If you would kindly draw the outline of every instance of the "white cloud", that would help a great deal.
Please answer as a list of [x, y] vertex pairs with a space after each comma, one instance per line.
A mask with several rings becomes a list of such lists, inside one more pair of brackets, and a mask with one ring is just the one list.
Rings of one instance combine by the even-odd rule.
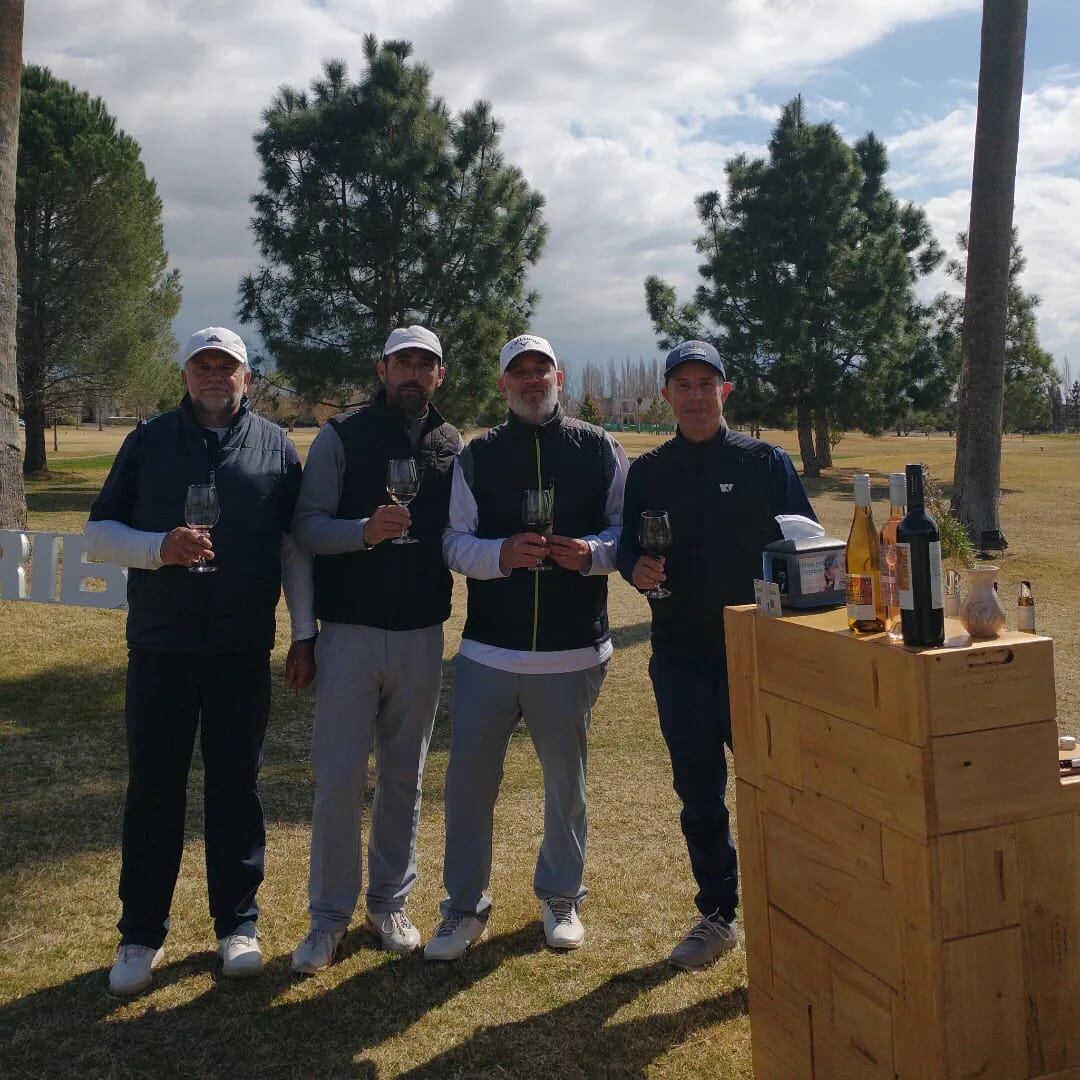
[[[432, 67], [434, 89], [456, 109], [485, 96], [505, 125], [504, 149], [546, 198], [551, 240], [531, 282], [544, 294], [536, 324], [574, 357], [651, 353], [655, 347], [643, 304], [643, 278], [656, 271], [688, 291], [696, 276], [694, 194], [722, 184], [724, 161], [746, 145], [715, 141], [723, 119], [739, 116], [771, 122], [778, 111], [764, 87], [814, 71], [840, 71], [839, 62], [903, 26], [979, 9], [979, 0], [716, 0], [711, 4], [658, 5], [652, 0], [534, 0], [329, 0], [316, 4], [286, 0], [38, 0], [28, 5], [24, 56], [104, 98], [123, 128], [139, 140], [165, 204], [167, 242], [185, 281], [185, 303], [176, 325], [181, 339], [193, 326], [232, 319], [238, 277], [257, 263], [246, 223], [258, 172], [250, 136], [279, 84], [307, 85], [327, 56], [344, 56], [359, 75], [363, 33], [411, 40], [416, 58]], [[934, 168], [947, 178], [956, 140], [952, 134], [925, 142], [944, 156]]]

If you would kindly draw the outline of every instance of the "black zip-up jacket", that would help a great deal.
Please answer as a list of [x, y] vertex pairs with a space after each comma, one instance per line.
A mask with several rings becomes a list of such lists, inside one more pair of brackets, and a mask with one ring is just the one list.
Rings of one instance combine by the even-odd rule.
[[625, 489], [623, 527], [617, 561], [619, 572], [631, 583], [633, 568], [641, 554], [637, 533], [642, 511], [667, 511], [671, 522], [673, 542], [664, 566], [671, 597], [649, 601], [652, 612], [652, 645], [654, 653], [709, 664], [725, 663], [723, 607], [754, 602], [753, 580], [762, 576], [762, 548], [781, 536], [776, 514], [800, 514], [817, 520], [789, 457], [782, 449], [733, 431], [724, 426], [712, 440], [695, 444], [680, 434], [635, 460], [630, 466]]
[[419, 492], [408, 507], [412, 522], [409, 532], [419, 543], [399, 546], [387, 541], [368, 549], [314, 557], [315, 613], [320, 620], [369, 626], [387, 630], [419, 629], [445, 622], [451, 610], [452, 577], [442, 558], [441, 541], [448, 514], [453, 463], [463, 444], [459, 432], [430, 405], [415, 453], [402, 419], [389, 409], [382, 390], [370, 404], [356, 412], [330, 421], [343, 445], [345, 466], [336, 518], [354, 520], [367, 517], [389, 501], [386, 486], [387, 462], [393, 458], [416, 457], [420, 479]]
[[275, 608], [281, 592], [281, 537], [289, 528], [299, 487], [301, 468], [296, 450], [278, 425], [251, 412], [245, 399], [222, 438], [200, 426], [186, 394], [178, 408], [140, 423], [125, 439], [99, 496], [90, 510], [90, 520], [114, 520], [143, 531], [166, 532], [184, 524], [184, 509], [188, 485], [215, 479], [221, 516], [212, 532], [215, 574], [189, 574], [183, 566], [164, 566], [156, 570], [129, 569], [127, 634], [128, 646], [155, 651], [226, 652], [272, 649], [275, 631]]

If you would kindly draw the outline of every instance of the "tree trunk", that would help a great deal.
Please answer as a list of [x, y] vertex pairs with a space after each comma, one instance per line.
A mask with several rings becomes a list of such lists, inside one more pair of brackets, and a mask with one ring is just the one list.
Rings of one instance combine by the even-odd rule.
[[829, 468], [833, 467], [832, 454], [832, 448], [830, 440], [830, 427], [828, 415], [826, 409], [818, 409], [814, 411], [815, 451], [819, 470], [823, 468]]
[[797, 428], [800, 453], [803, 469], [803, 477], [816, 477], [820, 475], [820, 469], [814, 447], [812, 413], [808, 403], [801, 399], [797, 403]]
[[1028, 0], [984, 0], [977, 116], [962, 341], [962, 365], [958, 393], [957, 444], [951, 509], [978, 542], [983, 532], [1000, 530], [999, 511], [1007, 300]]
[[14, 234], [14, 213], [22, 56], [23, 0], [0, 0], [0, 151], [0, 528], [24, 527], [28, 521], [20, 459], [16, 354], [17, 267]]
[[43, 400], [39, 397], [31, 397], [24, 400], [25, 438], [25, 450], [23, 458], [23, 476], [27, 477], [44, 474], [47, 470], [46, 447], [46, 420]]

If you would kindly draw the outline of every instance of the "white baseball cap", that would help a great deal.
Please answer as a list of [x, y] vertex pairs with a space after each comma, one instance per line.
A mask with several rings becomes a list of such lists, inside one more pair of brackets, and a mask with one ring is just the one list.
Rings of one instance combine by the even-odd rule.
[[528, 334], [523, 334], [512, 339], [505, 344], [500, 353], [500, 370], [504, 373], [512, 361], [519, 355], [526, 352], [536, 352], [549, 358], [558, 371], [558, 362], [551, 344], [544, 338]]
[[421, 349], [432, 353], [438, 357], [441, 363], [443, 357], [442, 346], [436, 334], [425, 327], [417, 325], [407, 327], [397, 328], [390, 333], [383, 350], [384, 357], [401, 350], [413, 348]]
[[244, 342], [235, 332], [223, 327], [208, 327], [194, 333], [189, 337], [184, 350], [183, 365], [198, 353], [211, 350], [221, 351], [230, 355], [244, 365], [248, 364], [247, 351]]

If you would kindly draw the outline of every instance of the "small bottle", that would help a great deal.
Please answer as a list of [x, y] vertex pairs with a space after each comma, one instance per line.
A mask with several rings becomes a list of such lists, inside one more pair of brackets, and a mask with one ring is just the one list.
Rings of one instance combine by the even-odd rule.
[[910, 646], [934, 647], [944, 644], [944, 615], [940, 534], [937, 524], [924, 507], [924, 465], [908, 463], [906, 470], [908, 512], [898, 527], [898, 589], [900, 601], [903, 642]]
[[891, 641], [901, 641], [899, 600], [897, 586], [897, 527], [906, 513], [906, 477], [904, 473], [889, 473], [889, 493], [890, 509], [888, 518], [882, 527], [880, 535], [881, 553], [881, 577], [886, 629]]
[[1020, 633], [1036, 634], [1035, 611], [1035, 603], [1031, 583], [1027, 580], [1020, 580], [1017, 603], [1017, 628]]
[[947, 618], [959, 618], [961, 606], [961, 595], [960, 590], [961, 576], [959, 572], [954, 569], [947, 569], [945, 573], [944, 613]]
[[874, 526], [871, 507], [869, 474], [857, 474], [854, 478], [855, 511], [846, 550], [847, 596], [847, 612], [849, 628], [857, 634], [881, 633], [886, 628], [881, 583], [881, 555], [878, 534]]

